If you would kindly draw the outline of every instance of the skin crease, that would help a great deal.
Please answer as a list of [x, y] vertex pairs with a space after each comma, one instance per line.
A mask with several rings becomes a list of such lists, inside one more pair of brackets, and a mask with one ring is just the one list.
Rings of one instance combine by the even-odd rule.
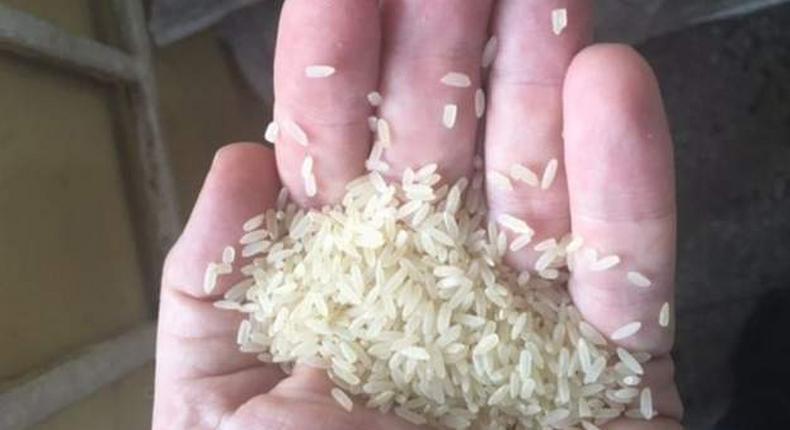
[[[275, 66], [276, 120], [295, 119], [306, 131], [311, 143], [306, 149], [282, 134], [274, 152], [256, 143], [231, 144], [217, 153], [186, 228], [165, 262], [160, 306], [153, 429], [158, 430], [191, 429], [329, 429], [411, 429], [415, 427], [394, 416], [369, 411], [358, 401], [351, 414], [339, 408], [329, 394], [332, 385], [321, 371], [298, 365], [289, 378], [277, 368], [260, 365], [253, 355], [237, 352], [235, 335], [241, 316], [211, 306], [239, 277], [221, 277], [217, 291], [208, 296], [201, 291], [206, 263], [219, 260], [223, 247], [238, 240], [244, 220], [271, 207], [283, 183], [301, 204], [311, 207], [333, 202], [342, 194], [344, 182], [362, 172], [371, 143], [366, 117], [378, 113], [392, 123], [393, 153], [385, 155], [394, 175], [406, 168], [438, 161], [442, 173], [452, 178], [469, 172], [478, 128], [471, 108], [473, 89], [483, 82], [489, 95], [484, 148], [487, 169], [503, 170], [516, 159], [539, 172], [551, 157], [561, 161], [557, 181], [544, 193], [518, 188], [511, 195], [488, 187], [491, 211], [514, 213], [536, 221], [539, 236], [554, 235], [573, 229], [605, 252], [623, 256], [621, 266], [606, 274], [578, 271], [568, 287], [583, 316], [605, 334], [631, 320], [643, 321], [644, 329], [621, 343], [630, 349], [649, 351], [657, 357], [646, 365], [645, 383], [650, 384], [659, 416], [650, 421], [619, 419], [602, 427], [613, 430], [659, 430], [680, 428], [682, 408], [674, 381], [670, 352], [674, 324], [664, 330], [656, 324], [659, 307], [674, 297], [675, 205], [671, 142], [656, 81], [647, 64], [630, 48], [611, 44], [588, 47], [590, 2], [500, 0], [478, 2], [385, 0], [379, 10], [378, 0], [288, 0], [282, 14]], [[307, 199], [298, 170], [307, 151], [314, 157], [320, 195]], [[500, 51], [487, 79], [479, 71], [479, 54], [491, 31], [501, 40]], [[449, 70], [468, 72], [474, 83], [471, 89], [451, 89], [438, 81]], [[556, 7], [568, 7], [569, 26], [560, 36], [552, 34], [549, 13]], [[441, 126], [441, 108], [447, 99], [459, 104], [459, 121], [451, 131]], [[636, 289], [624, 280], [625, 267], [635, 267], [655, 282], [649, 289]], [[311, 64], [331, 64], [338, 72], [330, 78], [307, 80], [303, 68]], [[368, 105], [364, 95], [379, 87], [385, 100], [377, 113]], [[529, 253], [508, 256], [510, 264], [527, 267], [535, 257]]]

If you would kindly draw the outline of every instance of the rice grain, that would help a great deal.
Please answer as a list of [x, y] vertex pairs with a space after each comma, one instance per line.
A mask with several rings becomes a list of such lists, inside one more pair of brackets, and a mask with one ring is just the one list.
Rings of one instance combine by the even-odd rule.
[[662, 306], [660, 310], [659, 315], [658, 322], [661, 327], [668, 327], [670, 322], [670, 304], [666, 301]]
[[336, 70], [333, 66], [325, 65], [310, 65], [305, 68], [305, 76], [309, 78], [325, 78], [335, 74]]
[[629, 337], [634, 335], [641, 329], [642, 323], [638, 321], [634, 321], [626, 324], [620, 327], [614, 331], [611, 335], [611, 339], [615, 341], [622, 340]]
[[459, 72], [449, 72], [440, 79], [441, 83], [448, 86], [463, 88], [471, 86], [471, 79], [467, 74]]

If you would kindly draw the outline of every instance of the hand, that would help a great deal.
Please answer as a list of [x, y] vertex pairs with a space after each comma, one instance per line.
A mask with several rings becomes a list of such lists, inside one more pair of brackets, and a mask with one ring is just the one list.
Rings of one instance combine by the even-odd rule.
[[[656, 81], [646, 63], [631, 49], [610, 44], [585, 48], [591, 34], [590, 2], [500, 0], [415, 2], [402, 0], [385, 0], [380, 12], [377, 0], [342, 1], [288, 0], [282, 14], [275, 65], [276, 119], [294, 119], [305, 129], [312, 143], [305, 149], [282, 133], [275, 153], [257, 144], [233, 144], [218, 151], [185, 231], [169, 255], [164, 268], [159, 324], [154, 429], [412, 429], [401, 419], [356, 407], [351, 415], [340, 409], [328, 395], [331, 384], [320, 370], [297, 366], [289, 378], [276, 367], [261, 365], [252, 354], [239, 353], [234, 341], [241, 314], [214, 309], [211, 303], [220, 296], [202, 293], [202, 278], [207, 262], [218, 260], [224, 245], [237, 242], [242, 221], [272, 206], [281, 181], [305, 207], [337, 201], [347, 181], [363, 173], [372, 140], [366, 118], [374, 113], [364, 96], [377, 87], [385, 97], [378, 113], [392, 124], [394, 144], [384, 154], [394, 176], [405, 168], [439, 162], [441, 173], [450, 181], [471, 171], [479, 120], [475, 119], [472, 94], [480, 82], [481, 53], [488, 36], [489, 16], [500, 46], [487, 83], [488, 105], [483, 146], [487, 171], [507, 172], [514, 161], [540, 171], [552, 157], [561, 161], [557, 180], [547, 191], [520, 185], [508, 192], [487, 183], [488, 201], [492, 214], [507, 212], [527, 220], [537, 231], [536, 241], [573, 231], [600, 249], [623, 256], [625, 263], [652, 277], [652, 288], [628, 286], [621, 270], [601, 273], [575, 271], [569, 292], [585, 318], [605, 334], [632, 320], [644, 321], [644, 329], [621, 343], [630, 349], [652, 353], [644, 381], [650, 385], [659, 416], [648, 422], [621, 419], [606, 426], [614, 430], [678, 429], [682, 408], [673, 379], [671, 357], [672, 331], [656, 324], [659, 307], [673, 297], [675, 242], [675, 206], [671, 142]], [[307, 198], [299, 171], [306, 149], [315, 158], [319, 195]], [[472, 77], [472, 88], [461, 89], [441, 85], [438, 79], [449, 71], [464, 71]], [[327, 79], [306, 79], [303, 70], [310, 64], [331, 64], [338, 72]], [[558, 36], [552, 32], [550, 17], [556, 7], [568, 7], [569, 26]], [[442, 126], [441, 114], [444, 103], [459, 104], [458, 122], [450, 131]], [[511, 264], [528, 268], [535, 257], [528, 253], [508, 256]], [[236, 280], [230, 276], [221, 279], [219, 294]]]

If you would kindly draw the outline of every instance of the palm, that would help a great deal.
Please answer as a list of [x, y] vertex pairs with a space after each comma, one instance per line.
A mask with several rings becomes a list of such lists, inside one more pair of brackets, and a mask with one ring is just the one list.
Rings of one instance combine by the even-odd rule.
[[[487, 184], [488, 204], [493, 213], [510, 213], [530, 221], [540, 237], [557, 237], [571, 230], [605, 250], [633, 258], [641, 271], [652, 274], [655, 285], [649, 290], [634, 289], [612, 275], [577, 272], [569, 285], [572, 296], [585, 318], [607, 334], [628, 320], [653, 320], [659, 306], [671, 298], [674, 272], [674, 201], [670, 142], [657, 89], [649, 69], [631, 50], [612, 46], [592, 47], [577, 55], [589, 36], [590, 15], [588, 2], [573, 2], [567, 6], [570, 26], [558, 37], [552, 33], [549, 17], [557, 2], [477, 1], [458, 6], [448, 1], [422, 2], [386, 0], [380, 12], [376, 1], [322, 2], [291, 0], [284, 6], [275, 65], [276, 119], [295, 118], [311, 137], [308, 149], [283, 136], [278, 142], [276, 156], [260, 145], [240, 144], [224, 148], [217, 155], [187, 227], [165, 263], [159, 327], [154, 429], [291, 429], [412, 428], [402, 421], [357, 407], [348, 415], [328, 395], [330, 383], [320, 371], [298, 366], [288, 378], [278, 368], [260, 365], [253, 355], [238, 352], [234, 340], [241, 315], [216, 310], [201, 290], [204, 265], [217, 259], [225, 244], [234, 243], [243, 220], [271, 206], [282, 181], [303, 204], [315, 206], [338, 199], [346, 182], [363, 172], [371, 141], [366, 118], [373, 113], [364, 96], [375, 87], [386, 97], [378, 112], [392, 124], [394, 144], [384, 155], [393, 175], [405, 168], [436, 162], [449, 180], [470, 172], [477, 134], [482, 132], [474, 115], [472, 90], [442, 86], [437, 80], [448, 71], [464, 71], [472, 76], [473, 85], [480, 85], [480, 59], [490, 17], [501, 47], [486, 83], [489, 100], [483, 147], [487, 171], [506, 172], [515, 161], [538, 171], [551, 157], [562, 161], [558, 180], [547, 191], [521, 185], [509, 191]], [[629, 348], [651, 352], [656, 358], [647, 366], [646, 382], [653, 388], [656, 408], [663, 417], [649, 422], [621, 420], [610, 426], [616, 429], [675, 428], [681, 412], [668, 355], [673, 336], [653, 324], [623, 343]], [[316, 160], [319, 195], [307, 198], [298, 168], [307, 150]], [[315, 63], [336, 65], [338, 73], [329, 79], [305, 80], [303, 67]], [[445, 103], [459, 104], [459, 120], [450, 131], [441, 124], [441, 110]], [[529, 252], [508, 256], [511, 265], [526, 267], [535, 259]], [[235, 281], [228, 276], [219, 290]]]

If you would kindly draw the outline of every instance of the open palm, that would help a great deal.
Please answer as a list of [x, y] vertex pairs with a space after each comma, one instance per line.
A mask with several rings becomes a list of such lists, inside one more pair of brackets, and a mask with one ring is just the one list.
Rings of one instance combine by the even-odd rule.
[[[520, 183], [510, 190], [487, 183], [488, 204], [492, 214], [509, 213], [528, 221], [536, 229], [538, 241], [572, 231], [605, 250], [618, 254], [654, 280], [651, 288], [633, 288], [619, 272], [575, 271], [568, 288], [583, 316], [605, 334], [630, 321], [645, 321], [642, 331], [620, 343], [633, 350], [650, 352], [654, 358], [647, 364], [644, 382], [652, 388], [658, 417], [649, 422], [622, 419], [607, 425], [613, 429], [678, 429], [682, 409], [673, 380], [671, 359], [672, 331], [655, 323], [661, 304], [672, 301], [674, 274], [675, 209], [671, 143], [657, 86], [648, 65], [630, 48], [608, 45], [585, 47], [591, 34], [591, 3], [585, 0], [526, 1], [522, 0], [430, 1], [384, 0], [380, 9], [378, 0], [288, 0], [282, 13], [275, 66], [276, 120], [293, 119], [305, 129], [312, 143], [306, 148], [282, 134], [274, 153], [258, 144], [234, 144], [219, 150], [185, 231], [169, 255], [164, 268], [159, 325], [154, 429], [408, 429], [414, 427], [397, 418], [359, 407], [346, 414], [329, 395], [331, 384], [322, 371], [298, 365], [291, 376], [238, 351], [234, 335], [243, 315], [214, 308], [211, 303], [220, 296], [202, 293], [202, 276], [208, 262], [217, 260], [224, 246], [237, 240], [243, 220], [272, 206], [281, 182], [304, 207], [334, 202], [343, 194], [345, 183], [363, 173], [372, 142], [367, 117], [376, 114], [390, 121], [394, 143], [383, 155], [393, 177], [406, 168], [437, 162], [444, 177], [451, 180], [471, 172], [475, 149], [485, 152], [485, 171], [506, 173], [515, 162], [539, 172], [552, 157], [561, 161], [556, 182], [546, 190]], [[319, 192], [315, 197], [306, 196], [299, 168], [307, 152], [314, 158]], [[481, 68], [481, 55], [490, 33], [498, 37], [498, 53], [488, 72]], [[452, 70], [469, 74], [473, 83], [468, 89], [441, 85], [440, 78]], [[310, 64], [332, 64], [338, 72], [327, 79], [306, 79], [304, 69]], [[475, 117], [474, 88], [487, 88], [488, 112], [482, 121]], [[569, 24], [558, 36], [553, 31], [550, 18], [556, 8], [567, 8]], [[441, 124], [444, 104], [458, 104], [458, 120], [451, 130]], [[526, 251], [507, 256], [511, 265], [531, 268], [535, 255]], [[376, 113], [365, 96], [376, 88], [385, 96]], [[239, 279], [229, 276], [221, 280], [217, 295]]]

